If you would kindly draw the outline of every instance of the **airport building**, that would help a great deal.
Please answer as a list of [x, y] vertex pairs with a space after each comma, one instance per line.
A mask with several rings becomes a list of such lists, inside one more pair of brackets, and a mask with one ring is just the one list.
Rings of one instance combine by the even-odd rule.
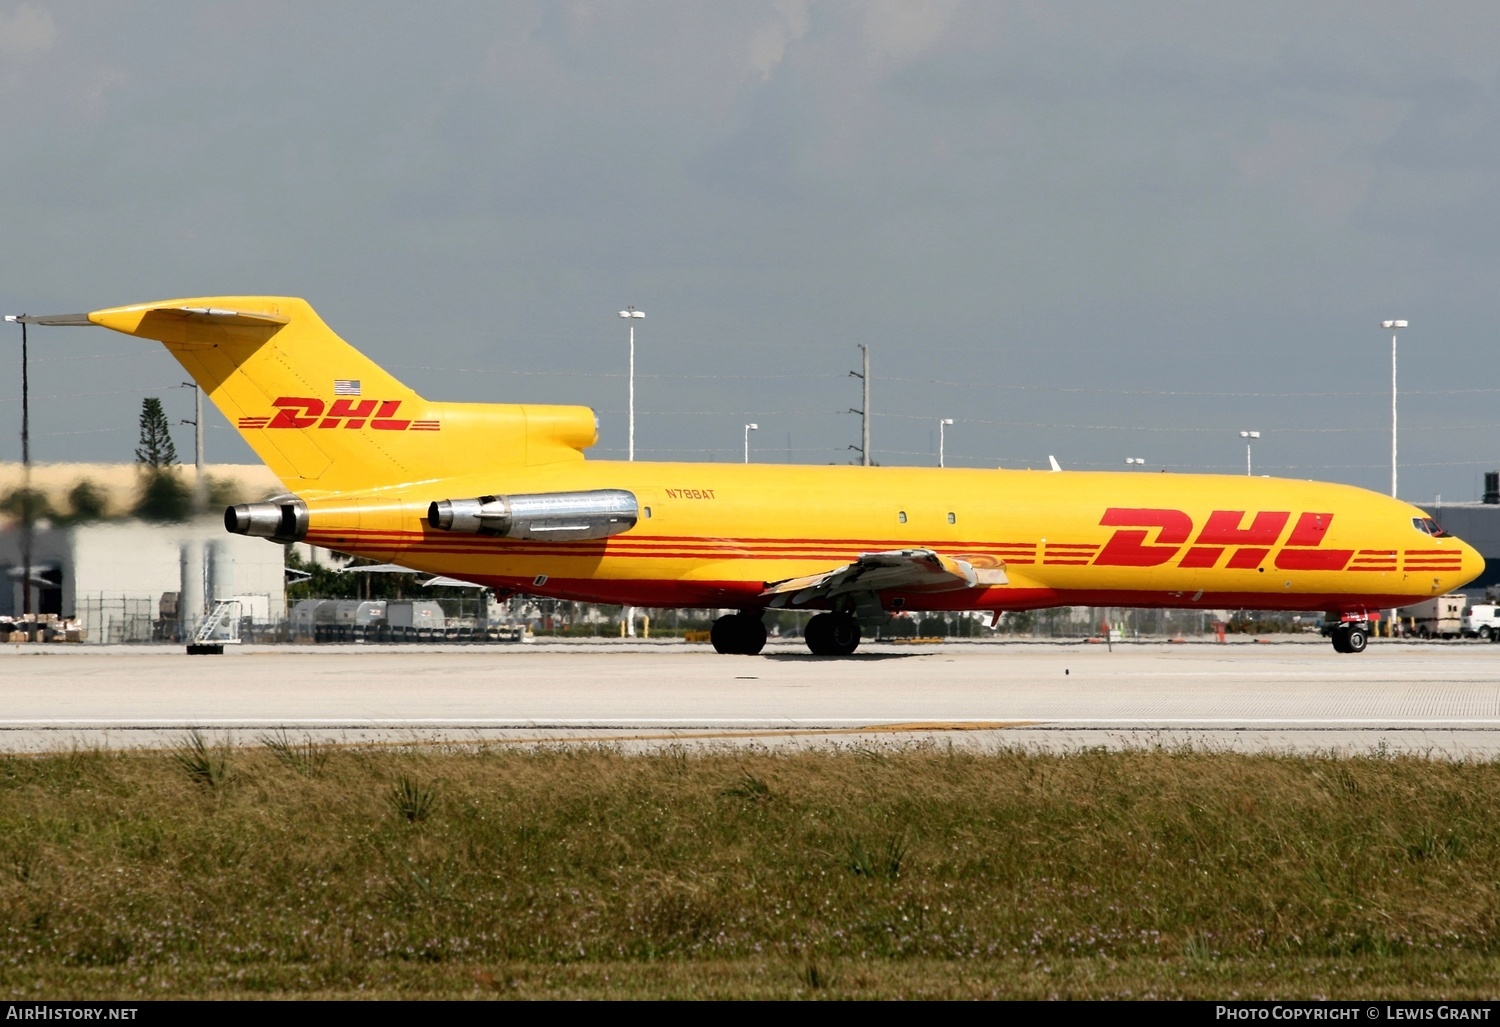
[[[226, 533], [217, 513], [182, 523], [155, 523], [125, 518], [139, 495], [140, 468], [132, 464], [55, 464], [33, 466], [28, 479], [45, 509], [68, 513], [76, 501], [75, 488], [87, 482], [100, 518], [59, 524], [42, 517], [32, 530], [30, 608], [35, 613], [78, 621], [88, 642], [146, 641], [173, 635], [181, 618], [180, 597], [207, 610], [218, 600], [241, 596], [245, 613], [258, 621], [276, 621], [286, 617], [284, 553], [279, 545]], [[20, 615], [25, 608], [23, 534], [14, 522], [0, 525], [0, 617]], [[277, 480], [261, 465], [211, 465], [205, 469], [210, 480], [242, 497], [257, 499], [280, 489]], [[0, 496], [11, 496], [27, 479], [19, 464], [0, 464]]]
[[[256, 622], [275, 623], [286, 618], [284, 552], [281, 546], [224, 532], [221, 518], [205, 517], [189, 523], [157, 524], [138, 521], [98, 522], [65, 526], [38, 526], [32, 535], [31, 611], [79, 621], [84, 641], [108, 643], [172, 638], [180, 618], [179, 599], [190, 606], [197, 595], [207, 610], [218, 600], [240, 598], [244, 612]], [[24, 604], [22, 533], [14, 528], [0, 534], [0, 616], [21, 614]]]
[[1490, 588], [1500, 588], [1500, 494], [1491, 502], [1487, 493], [1486, 500], [1478, 503], [1437, 503], [1423, 506], [1445, 530], [1469, 543], [1485, 558], [1485, 569], [1479, 577], [1464, 587], [1463, 591], [1476, 601]]

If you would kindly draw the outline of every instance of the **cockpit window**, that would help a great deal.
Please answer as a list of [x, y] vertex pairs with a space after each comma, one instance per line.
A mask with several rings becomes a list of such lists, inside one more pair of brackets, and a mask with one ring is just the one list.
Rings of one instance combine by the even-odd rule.
[[1421, 518], [1413, 517], [1412, 521], [1413, 527], [1417, 530], [1437, 538], [1449, 537], [1449, 534], [1438, 525], [1436, 521], [1430, 518]]

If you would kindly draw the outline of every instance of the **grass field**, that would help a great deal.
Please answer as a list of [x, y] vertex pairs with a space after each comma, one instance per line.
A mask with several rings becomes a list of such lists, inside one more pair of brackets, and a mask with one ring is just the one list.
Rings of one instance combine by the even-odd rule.
[[919, 748], [624, 753], [600, 748], [325, 748], [277, 735], [260, 747], [219, 750], [189, 736], [171, 753], [85, 751], [0, 758], [0, 986], [13, 998], [268, 996], [477, 997], [1493, 997], [1500, 992], [1500, 765], [1372, 755], [1364, 758], [1259, 757], [1187, 751], [1054, 755]]

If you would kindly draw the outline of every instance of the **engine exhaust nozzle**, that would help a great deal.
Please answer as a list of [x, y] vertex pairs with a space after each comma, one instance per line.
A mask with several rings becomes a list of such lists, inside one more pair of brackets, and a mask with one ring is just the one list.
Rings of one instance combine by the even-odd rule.
[[264, 502], [231, 506], [225, 510], [224, 521], [226, 530], [231, 533], [263, 538], [282, 543], [299, 541], [308, 533], [309, 513], [305, 502], [295, 496]]

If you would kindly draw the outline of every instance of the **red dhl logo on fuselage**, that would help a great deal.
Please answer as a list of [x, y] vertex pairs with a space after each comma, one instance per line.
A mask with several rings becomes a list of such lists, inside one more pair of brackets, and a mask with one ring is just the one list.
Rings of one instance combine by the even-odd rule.
[[[1184, 568], [1215, 568], [1227, 553], [1224, 569], [1259, 569], [1281, 538], [1289, 523], [1293, 524], [1274, 560], [1276, 569], [1292, 571], [1341, 571], [1354, 559], [1357, 570], [1396, 570], [1395, 550], [1363, 550], [1343, 549], [1321, 548], [1334, 515], [1330, 513], [1301, 513], [1293, 523], [1291, 511], [1259, 511], [1246, 524], [1247, 511], [1214, 510], [1195, 537], [1192, 517], [1180, 510], [1148, 508], [1108, 508], [1099, 524], [1117, 529], [1092, 560], [1093, 566], [1152, 567], [1165, 565], [1181, 554], [1176, 566]], [[1409, 567], [1417, 560], [1430, 569], [1457, 569], [1462, 553], [1430, 550], [1419, 551], [1430, 555], [1418, 557], [1407, 551]]]
[[359, 429], [366, 427], [383, 431], [440, 431], [440, 421], [401, 419], [395, 417], [401, 405], [401, 400], [386, 400], [338, 398], [327, 408], [323, 399], [308, 397], [280, 397], [272, 403], [279, 411], [273, 416], [243, 417], [237, 422], [240, 429], [330, 429], [334, 428]]

